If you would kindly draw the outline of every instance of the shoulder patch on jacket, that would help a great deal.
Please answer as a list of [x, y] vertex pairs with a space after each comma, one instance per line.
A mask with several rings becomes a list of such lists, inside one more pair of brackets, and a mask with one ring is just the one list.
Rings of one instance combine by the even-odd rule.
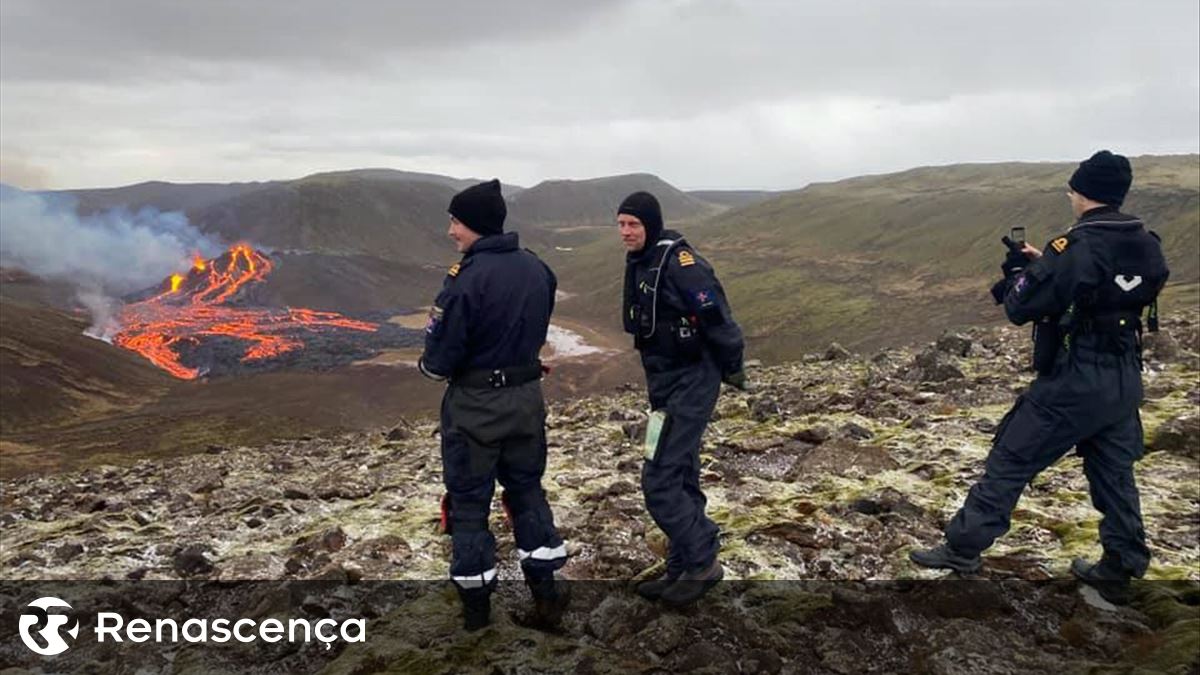
[[678, 260], [681, 267], [691, 266], [695, 264], [695, 259], [692, 253], [685, 249], [679, 252], [678, 256]]
[[454, 263], [449, 269], [447, 273], [451, 278], [456, 277], [459, 273], [461, 269], [461, 263]]
[[1066, 250], [1069, 244], [1069, 239], [1066, 237], [1059, 237], [1051, 242], [1051, 246], [1056, 252], [1060, 254]]

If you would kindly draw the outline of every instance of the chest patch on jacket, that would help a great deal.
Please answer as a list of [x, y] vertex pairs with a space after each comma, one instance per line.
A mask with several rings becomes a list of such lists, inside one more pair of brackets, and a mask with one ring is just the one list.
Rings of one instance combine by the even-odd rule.
[[1119, 274], [1114, 277], [1115, 283], [1121, 288], [1123, 292], [1129, 292], [1141, 285], [1143, 279], [1141, 275], [1128, 276], [1123, 274]]

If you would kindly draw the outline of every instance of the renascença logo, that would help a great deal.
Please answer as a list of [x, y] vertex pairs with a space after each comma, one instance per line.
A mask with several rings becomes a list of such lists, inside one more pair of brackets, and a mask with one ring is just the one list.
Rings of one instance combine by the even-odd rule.
[[[263, 620], [218, 618], [212, 619], [190, 618], [181, 622], [170, 618], [125, 620], [122, 615], [112, 612], [97, 612], [94, 631], [97, 642], [133, 642], [177, 643], [181, 641], [192, 643], [224, 643], [235, 640], [246, 644], [260, 640], [271, 643], [283, 641], [308, 643], [315, 640], [330, 649], [334, 641], [366, 642], [366, 621], [361, 618], [350, 618], [339, 621], [328, 617], [314, 621], [298, 618], [284, 620], [269, 618]], [[29, 649], [42, 656], [54, 656], [64, 652], [72, 646], [63, 637], [64, 630], [75, 641], [79, 632], [79, 621], [75, 620], [67, 629], [70, 617], [61, 613], [49, 614], [50, 607], [72, 609], [68, 602], [50, 596], [31, 601], [19, 620], [19, 629], [22, 640]]]
[[[65, 652], [70, 646], [62, 634], [70, 619], [67, 615], [59, 613], [49, 614], [50, 608], [63, 608], [70, 610], [71, 606], [59, 598], [47, 596], [39, 598], [29, 603], [26, 612], [19, 617], [19, 630], [22, 641], [31, 650], [40, 655], [53, 656]], [[73, 640], [78, 637], [79, 623], [77, 619], [65, 631]]]

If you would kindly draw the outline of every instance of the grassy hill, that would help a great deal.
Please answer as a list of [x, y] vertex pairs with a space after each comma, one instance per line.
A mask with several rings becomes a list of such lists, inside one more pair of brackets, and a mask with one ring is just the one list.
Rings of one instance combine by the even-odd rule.
[[510, 216], [525, 222], [554, 226], [608, 225], [614, 221], [617, 207], [624, 198], [635, 191], [644, 190], [651, 192], [657, 197], [665, 213], [677, 218], [705, 216], [720, 212], [724, 207], [704, 201], [679, 190], [656, 176], [648, 174], [630, 174], [583, 180], [553, 180], [540, 183], [510, 198]]
[[778, 196], [781, 192], [760, 190], [689, 190], [687, 194], [703, 201], [728, 207], [744, 207], [771, 199]]
[[30, 302], [22, 287], [38, 283], [29, 279], [13, 277], [8, 272], [0, 297], [0, 308], [4, 329], [0, 336], [0, 423], [5, 433], [63, 423], [70, 420], [129, 410], [172, 386], [172, 378], [137, 355], [118, 349], [82, 334], [89, 324], [88, 317], [54, 309], [41, 302]]
[[221, 184], [213, 183], [192, 183], [182, 184], [159, 181], [150, 181], [132, 185], [114, 188], [67, 190], [50, 193], [69, 195], [78, 200], [78, 209], [81, 215], [121, 207], [135, 209], [145, 206], [151, 206], [163, 211], [180, 211], [191, 212], [219, 202], [279, 184], [277, 181]]
[[[1013, 225], [1024, 225], [1032, 242], [1046, 241], [1072, 223], [1063, 187], [1075, 163], [934, 166], [816, 185], [731, 209], [698, 199], [648, 175], [542, 183], [511, 198], [509, 227], [554, 267], [565, 295], [556, 313], [611, 340], [620, 334], [619, 313], [624, 254], [612, 223], [616, 206], [627, 193], [645, 188], [659, 195], [669, 227], [680, 229], [715, 265], [750, 341], [750, 357], [788, 361], [836, 340], [860, 351], [927, 339], [949, 328], [1004, 321], [987, 293], [1004, 253], [997, 239]], [[85, 451], [99, 457], [135, 452], [170, 454], [212, 443], [251, 443], [283, 434], [381, 425], [401, 411], [432, 410], [440, 390], [407, 370], [366, 366], [320, 374], [280, 373], [205, 383], [178, 383], [135, 356], [83, 336], [84, 317], [57, 308], [71, 305], [74, 290], [5, 273], [0, 289], [3, 331], [0, 335], [0, 455], [27, 467], [48, 457], [37, 450], [51, 448], [60, 462]], [[273, 248], [278, 267], [262, 292], [267, 303], [354, 312], [427, 305], [456, 254], [445, 235], [447, 204], [456, 187], [443, 181], [369, 170], [318, 175], [294, 181], [249, 184], [185, 186], [156, 183], [76, 194], [85, 209], [116, 205], [187, 209], [194, 225], [231, 241], [245, 239]], [[1174, 273], [1162, 309], [1200, 304], [1200, 157], [1135, 157], [1135, 184], [1125, 210], [1141, 215], [1162, 237]], [[552, 379], [582, 383], [586, 374]]]
[[[756, 356], [785, 361], [835, 340], [852, 347], [867, 348], [934, 336], [946, 327], [1003, 320], [986, 291], [996, 278], [1003, 251], [998, 239], [1016, 224], [1027, 227], [1029, 241], [1042, 242], [1067, 229], [1073, 220], [1065, 195], [1065, 183], [1075, 165], [1066, 163], [1010, 163], [931, 167], [815, 185], [701, 221], [682, 222], [666, 215], [716, 266]], [[1200, 164], [1196, 155], [1134, 158], [1135, 184], [1124, 210], [1141, 215], [1162, 237], [1172, 269], [1172, 286], [1165, 302], [1194, 302], [1200, 266]], [[562, 304], [563, 311], [617, 325], [623, 257], [614, 233], [553, 256], [565, 291], [578, 293]]]
[[[370, 180], [392, 180], [414, 182], [430, 182], [448, 187], [458, 191], [479, 183], [485, 180], [480, 178], [458, 178], [438, 174], [382, 168], [369, 168], [342, 171], [326, 172], [311, 175], [301, 180], [326, 179], [352, 179], [356, 178]], [[506, 197], [510, 197], [525, 189], [521, 186], [502, 182], [502, 192]]]

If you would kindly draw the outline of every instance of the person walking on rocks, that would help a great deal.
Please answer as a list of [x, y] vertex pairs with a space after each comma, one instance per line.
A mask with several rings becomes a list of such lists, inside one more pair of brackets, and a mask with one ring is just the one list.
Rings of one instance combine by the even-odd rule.
[[498, 179], [467, 188], [454, 196], [449, 205], [450, 222], [448, 234], [463, 257], [450, 268], [428, 317], [424, 351], [417, 364], [421, 372], [432, 379], [449, 382], [441, 405], [441, 449], [446, 492], [442, 504], [442, 526], [452, 537], [451, 577], [463, 602], [465, 628], [480, 629], [490, 622], [490, 596], [496, 584], [495, 541], [488, 524], [496, 479], [503, 487], [502, 504], [512, 523], [521, 568], [535, 601], [538, 619], [553, 623], [559, 619], [566, 599], [553, 575], [568, 558], [541, 484], [546, 462], [545, 405], [540, 381], [543, 371], [539, 358], [554, 306], [557, 281], [551, 269], [532, 253], [519, 247], [517, 234], [502, 232], [507, 210]]
[[624, 286], [623, 320], [625, 331], [632, 334], [646, 374], [651, 413], [644, 444], [645, 458], [642, 474], [642, 487], [648, 512], [670, 540], [666, 572], [661, 578], [641, 583], [636, 590], [643, 597], [683, 606], [697, 600], [724, 575], [718, 559], [718, 527], [705, 513], [706, 500], [699, 483], [701, 438], [714, 410], [722, 381], [743, 390], [747, 386], [743, 366], [743, 333], [733, 317], [723, 289], [712, 268], [676, 231], [664, 230], [660, 205], [654, 196], [646, 192], [634, 192], [619, 205], [617, 219], [620, 237], [627, 253]]
[[1138, 409], [1144, 391], [1141, 379], [1141, 312], [1148, 306], [1147, 329], [1157, 330], [1157, 297], [1169, 274], [1157, 235], [1147, 230], [1139, 218], [1119, 212], [1133, 178], [1129, 160], [1105, 150], [1082, 162], [1069, 180], [1067, 195], [1077, 220], [1067, 233], [1052, 240], [1043, 251], [1026, 244], [1020, 251], [1014, 246], [1002, 268], [1006, 277], [992, 289], [1012, 323], [1035, 322], [1034, 365], [1039, 375], [1001, 421], [981, 479], [971, 488], [965, 502], [945, 529], [945, 543], [932, 549], [912, 551], [910, 558], [919, 565], [971, 574], [981, 568], [980, 554], [1009, 529], [1012, 512], [1026, 484], [1073, 447], [1081, 454], [1093, 504], [1103, 517], [1098, 528], [1104, 555], [1096, 563], [1075, 559], [1070, 572], [1118, 603], [1127, 597], [1129, 579], [1142, 576], [1150, 563], [1132, 465], [1143, 455], [1143, 432]]

